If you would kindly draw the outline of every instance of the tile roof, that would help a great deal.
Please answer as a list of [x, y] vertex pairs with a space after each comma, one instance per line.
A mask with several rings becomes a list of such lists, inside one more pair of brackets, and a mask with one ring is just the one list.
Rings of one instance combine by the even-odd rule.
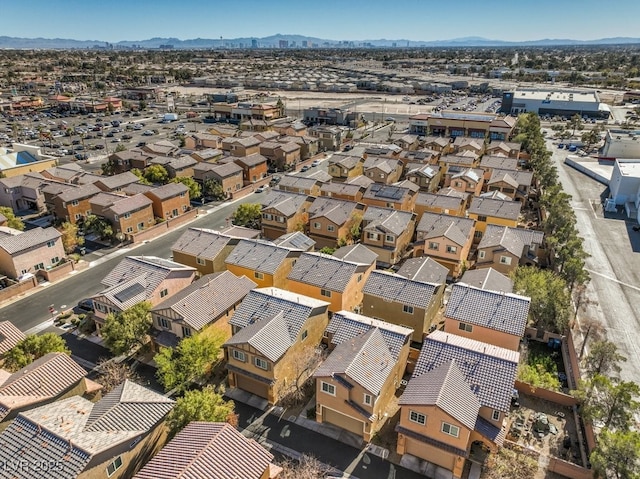
[[254, 440], [246, 438], [229, 423], [191, 422], [181, 431], [135, 475], [133, 479], [229, 479], [233, 478], [252, 479], [261, 479], [272, 461], [274, 456]]
[[487, 183], [489, 185], [500, 182], [506, 183], [508, 185], [514, 188], [518, 188], [518, 183], [508, 171], [500, 170], [494, 170], [490, 178]]
[[412, 193], [410, 189], [402, 187], [377, 183], [372, 183], [364, 193], [363, 198], [383, 200], [390, 202], [401, 202], [408, 195]]
[[458, 173], [452, 175], [452, 179], [455, 178], [465, 178], [472, 181], [477, 183], [482, 178], [483, 174], [483, 170], [479, 169], [470, 168], [466, 168]]
[[481, 405], [477, 397], [471, 389], [457, 363], [456, 359], [452, 359], [437, 366], [410, 380], [399, 400], [399, 405], [431, 405], [436, 406], [452, 417], [460, 422], [469, 429], [473, 430], [475, 426]]
[[406, 177], [419, 176], [431, 179], [437, 175], [439, 170], [435, 166], [427, 164], [416, 164], [412, 163], [407, 165], [407, 170], [405, 174]]
[[0, 355], [3, 354], [14, 347], [16, 344], [26, 338], [26, 335], [13, 324], [9, 321], [2, 321], [0, 324]]
[[334, 251], [331, 255], [344, 261], [348, 261], [362, 265], [372, 265], [375, 263], [378, 256], [377, 254], [361, 244], [355, 244], [342, 247]]
[[494, 291], [502, 291], [512, 293], [513, 291], [513, 283], [511, 279], [490, 267], [471, 270], [467, 270], [460, 279], [460, 282], [482, 289]]
[[345, 183], [348, 184], [353, 185], [357, 185], [365, 188], [365, 189], [370, 185], [374, 183], [375, 182], [371, 179], [363, 175], [360, 175], [353, 177], [346, 180]]
[[139, 181], [139, 178], [134, 174], [128, 171], [123, 173], [111, 176], [107, 176], [103, 177], [99, 180], [99, 183], [109, 190], [112, 190], [123, 187], [131, 183], [135, 183]]
[[243, 168], [239, 165], [233, 162], [227, 163], [219, 163], [214, 165], [210, 170], [217, 175], [222, 178], [226, 178], [235, 175], [239, 175], [243, 172]]
[[380, 298], [384, 300], [416, 307], [426, 309], [429, 305], [437, 288], [435, 284], [414, 281], [402, 276], [384, 271], [376, 270], [371, 272], [363, 288], [363, 293]]
[[89, 202], [91, 206], [95, 205], [104, 208], [108, 207], [114, 204], [115, 202], [120, 201], [126, 197], [125, 195], [107, 192], [102, 192], [90, 198]]
[[37, 227], [14, 235], [0, 236], [0, 248], [4, 250], [10, 255], [45, 245], [50, 241], [56, 241], [61, 237], [61, 233], [52, 227], [43, 228]]
[[467, 154], [445, 155], [440, 158], [439, 162], [445, 165], [452, 165], [452, 164], [464, 166], [472, 167], [478, 157], [472, 152], [468, 150]]
[[167, 184], [154, 188], [146, 193], [147, 195], [155, 197], [161, 200], [169, 199], [189, 192], [189, 188], [185, 185], [181, 183], [167, 183]]
[[302, 253], [289, 274], [288, 279], [292, 281], [296, 281], [337, 292], [344, 292], [349, 282], [358, 269], [358, 264], [351, 262], [342, 260], [333, 256], [320, 253]]
[[346, 183], [336, 182], [329, 182], [323, 184], [320, 189], [321, 193], [328, 193], [342, 195], [355, 196], [359, 193], [364, 191], [364, 187], [360, 185]]
[[128, 197], [124, 197], [118, 201], [114, 202], [109, 208], [113, 213], [118, 215], [122, 215], [128, 212], [136, 211], [141, 209], [152, 205], [152, 200], [143, 194], [138, 194]]
[[143, 194], [150, 191], [154, 189], [154, 186], [150, 185], [146, 185], [138, 183], [133, 183], [126, 186], [121, 191], [128, 196], [132, 196], [138, 194]]
[[514, 158], [505, 157], [501, 156], [484, 155], [479, 164], [480, 168], [491, 169], [497, 168], [511, 170], [516, 170], [518, 165], [518, 160]]
[[503, 445], [506, 434], [506, 430], [503, 428], [499, 428], [494, 425], [480, 416], [478, 416], [474, 428], [474, 430], [483, 436], [495, 443], [499, 446]]
[[401, 211], [388, 208], [384, 208], [369, 206], [366, 210], [363, 216], [363, 221], [365, 224], [364, 231], [378, 230], [387, 233], [387, 232], [399, 235], [408, 229], [412, 221], [415, 221], [415, 214], [405, 211]]
[[338, 226], [342, 226], [349, 220], [356, 211], [362, 212], [364, 207], [362, 204], [345, 200], [335, 199], [322, 196], [315, 198], [308, 210], [309, 214], [309, 219], [325, 218]]
[[449, 272], [448, 268], [440, 264], [436, 261], [429, 257], [421, 257], [419, 258], [410, 258], [405, 261], [397, 272], [398, 275], [403, 276], [411, 280], [416, 281], [440, 285], [445, 283]]
[[236, 225], [232, 225], [220, 231], [220, 233], [234, 238], [257, 239], [260, 235], [260, 230], [257, 230]]
[[249, 155], [245, 157], [241, 157], [234, 159], [235, 162], [248, 167], [252, 167], [266, 162], [269, 160], [262, 155], [256, 153], [256, 154]]
[[474, 197], [468, 210], [468, 213], [507, 219], [517, 220], [520, 214], [521, 206], [521, 202], [517, 201], [504, 201], [478, 197]]
[[297, 335], [290, 334], [290, 330], [283, 312], [279, 311], [275, 315], [267, 317], [251, 322], [231, 337], [225, 344], [227, 345], [248, 344], [270, 360], [275, 362], [281, 358], [295, 342]]
[[425, 212], [422, 217], [416, 229], [419, 239], [422, 240], [440, 237], [446, 237], [461, 246], [465, 245], [471, 236], [475, 221], [472, 219], [449, 215]]
[[399, 160], [390, 158], [382, 158], [373, 156], [369, 156], [365, 161], [363, 167], [365, 171], [373, 169], [378, 169], [387, 174], [394, 172], [399, 166], [400, 162]]
[[524, 333], [528, 318], [530, 303], [530, 298], [510, 293], [504, 293], [481, 289], [460, 283], [453, 285], [450, 297], [444, 313], [445, 317], [521, 337]]
[[294, 216], [308, 200], [308, 195], [277, 190], [273, 190], [262, 200], [261, 205], [263, 210], [270, 209], [274, 209], [287, 217]]
[[525, 245], [518, 235], [510, 231], [511, 228], [495, 225], [487, 225], [487, 228], [478, 246], [478, 250], [488, 248], [490, 249], [497, 248], [505, 250], [515, 256], [521, 258], [523, 254]]
[[387, 379], [394, 369], [396, 360], [392, 355], [379, 329], [373, 328], [361, 334], [339, 343], [329, 355], [326, 360], [322, 362], [315, 372], [314, 377], [327, 377], [339, 374], [344, 375], [361, 386], [367, 391], [375, 395], [379, 395]]
[[285, 234], [272, 241], [274, 244], [278, 246], [290, 249], [297, 249], [303, 251], [312, 251], [316, 243], [316, 242], [301, 232], [297, 231]]
[[329, 165], [334, 164], [338, 165], [344, 168], [351, 169], [358, 165], [362, 160], [361, 156], [334, 154], [328, 161]]
[[268, 274], [274, 274], [283, 263], [286, 258], [291, 254], [292, 250], [282, 247], [277, 246], [272, 243], [260, 240], [255, 240], [241, 239], [225, 260], [225, 264], [241, 267]]
[[533, 180], [533, 172], [514, 169], [502, 169], [496, 168], [492, 171], [492, 175], [487, 184], [490, 184], [500, 180], [505, 177], [511, 178], [512, 182], [517, 187], [523, 186], [527, 187], [531, 185]]
[[450, 197], [459, 198], [465, 201], [469, 198], [470, 194], [460, 191], [454, 189], [450, 187], [444, 187], [446, 188], [442, 188], [436, 192], [437, 195]]
[[413, 379], [446, 363], [455, 360], [467, 383], [478, 398], [482, 406], [505, 412], [509, 410], [519, 359], [519, 353], [517, 352], [436, 330], [426, 337], [414, 370]]
[[403, 345], [407, 343], [413, 332], [413, 330], [409, 328], [397, 325], [348, 311], [343, 310], [336, 313], [334, 313], [326, 329], [327, 333], [332, 333], [333, 335], [331, 343], [336, 345], [362, 334], [372, 329], [378, 329], [382, 335], [394, 359], [398, 358]]
[[226, 246], [237, 242], [227, 235], [214, 230], [189, 227], [171, 247], [171, 250], [188, 254], [207, 259], [214, 259]]
[[297, 189], [308, 190], [312, 188], [318, 184], [318, 180], [311, 178], [290, 174], [287, 174], [283, 176], [278, 184], [278, 189], [292, 188]]
[[429, 193], [421, 193], [418, 194], [416, 202], [416, 206], [424, 206], [441, 208], [447, 210], [459, 210], [464, 201], [463, 198], [451, 196]]
[[198, 331], [224, 314], [243, 299], [257, 284], [252, 281], [245, 276], [239, 277], [228, 271], [205, 275], [169, 298], [152, 308], [151, 312], [172, 319], [179, 318], [194, 330]]
[[492, 190], [494, 191], [485, 192], [480, 194], [479, 197], [483, 198], [494, 199], [502, 201], [512, 201], [511, 197], [497, 190]]

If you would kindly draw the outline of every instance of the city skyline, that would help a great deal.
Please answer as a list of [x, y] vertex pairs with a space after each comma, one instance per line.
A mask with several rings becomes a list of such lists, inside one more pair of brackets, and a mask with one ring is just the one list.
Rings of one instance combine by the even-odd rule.
[[267, 3], [261, 0], [184, 0], [178, 3], [165, 0], [147, 0], [98, 2], [94, 0], [67, 0], [61, 3], [42, 0], [27, 0], [20, 2], [0, 0], [4, 19], [12, 19], [3, 23], [3, 35], [24, 38], [57, 38], [111, 42], [144, 40], [156, 37], [185, 39], [258, 38], [279, 34], [300, 35], [335, 41], [346, 40], [357, 42], [382, 39], [402, 41], [433, 41], [469, 37], [480, 37], [492, 40], [519, 42], [547, 39], [590, 40], [615, 37], [634, 37], [638, 35], [633, 23], [620, 20], [640, 15], [640, 3], [629, 0], [611, 0], [604, 9], [600, 0], [583, 0], [577, 9], [575, 2], [539, 0], [535, 5], [512, 1], [506, 9], [504, 2], [486, 0], [480, 4], [471, 0], [458, 0], [453, 13], [450, 5], [423, 0], [398, 0], [392, 3], [380, 0], [354, 1], [325, 0], [320, 8], [288, 0]]

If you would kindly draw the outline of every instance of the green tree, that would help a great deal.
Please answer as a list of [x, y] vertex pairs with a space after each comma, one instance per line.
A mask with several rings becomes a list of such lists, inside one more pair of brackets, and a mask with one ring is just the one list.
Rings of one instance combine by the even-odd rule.
[[219, 201], [226, 199], [226, 194], [221, 183], [215, 179], [211, 178], [204, 181], [203, 187], [205, 195]]
[[170, 436], [172, 437], [185, 427], [188, 423], [195, 421], [218, 422], [228, 422], [237, 426], [237, 417], [234, 412], [235, 402], [225, 400], [223, 396], [225, 390], [219, 389], [216, 391], [213, 386], [209, 385], [201, 390], [194, 390], [186, 391], [183, 397], [177, 400], [173, 409], [168, 416], [167, 421]]
[[596, 448], [591, 452], [590, 461], [597, 478], [605, 479], [613, 474], [616, 479], [636, 479], [640, 478], [640, 433], [636, 431], [625, 430], [619, 431], [603, 430], [598, 438]]
[[70, 254], [74, 252], [77, 247], [83, 245], [85, 241], [84, 237], [78, 236], [78, 226], [70, 222], [64, 222], [58, 229], [62, 235], [61, 239], [62, 239], [63, 246], [66, 254]]
[[190, 177], [176, 177], [171, 180], [172, 183], [181, 183], [185, 185], [189, 190], [189, 199], [197, 199], [201, 197], [202, 193], [200, 184]]
[[211, 371], [213, 364], [217, 362], [225, 337], [219, 329], [211, 328], [206, 332], [182, 339], [176, 348], [161, 348], [159, 352], [154, 359], [158, 366], [157, 376], [167, 391], [175, 389], [182, 391], [193, 382], [200, 383], [208, 377]]
[[136, 345], [144, 345], [148, 340], [148, 336], [152, 323], [150, 312], [151, 306], [151, 302], [143, 301], [119, 313], [111, 313], [107, 315], [104, 325], [101, 330], [101, 334], [105, 340], [105, 344], [114, 355], [129, 354]]
[[513, 274], [514, 290], [531, 298], [529, 313], [537, 328], [563, 333], [568, 325], [571, 315], [571, 299], [563, 279], [551, 270], [542, 270], [535, 267], [525, 267], [517, 267]]
[[581, 130], [583, 127], [583, 123], [582, 119], [579, 114], [574, 114], [571, 118], [569, 122], [569, 126], [572, 130], [571, 136], [573, 137], [575, 135], [575, 131], [577, 130]]
[[58, 352], [71, 354], [63, 338], [55, 333], [46, 333], [41, 335], [29, 335], [24, 339], [18, 343], [3, 356], [4, 362], [4, 368], [14, 372], [26, 366], [36, 360], [49, 353]]
[[145, 185], [151, 185], [152, 183], [148, 180], [145, 178], [144, 174], [140, 169], [136, 168], [133, 168], [129, 171], [138, 177], [138, 183]]
[[243, 226], [256, 229], [260, 228], [261, 210], [261, 205], [257, 203], [245, 203], [238, 206], [238, 207], [233, 214], [232, 219], [233, 224], [236, 225]]
[[640, 392], [640, 386], [631, 381], [624, 381], [597, 374], [591, 379], [580, 381], [578, 390], [573, 391], [573, 395], [580, 400], [582, 417], [592, 422], [602, 423], [604, 428], [627, 429], [632, 422], [633, 416], [640, 411], [640, 405], [636, 400]]
[[518, 368], [517, 376], [520, 381], [527, 383], [534, 387], [539, 387], [551, 390], [559, 390], [561, 385], [556, 373], [554, 374], [546, 370], [543, 364], [521, 364]]
[[627, 358], [618, 353], [618, 348], [614, 343], [606, 340], [601, 340], [592, 343], [588, 354], [585, 360], [585, 365], [584, 369], [587, 377], [592, 377], [599, 375], [613, 376], [618, 374], [621, 370], [619, 362], [627, 361]]
[[169, 176], [167, 171], [165, 167], [161, 165], [157, 164], [152, 164], [145, 169], [144, 174], [144, 178], [153, 184], [166, 184], [168, 180]]
[[108, 240], [112, 239], [114, 233], [111, 225], [106, 219], [99, 217], [95, 215], [87, 215], [84, 220], [83, 226], [85, 230], [97, 234], [102, 240]]
[[594, 144], [598, 143], [601, 140], [600, 135], [597, 131], [591, 130], [582, 134], [581, 139], [582, 144], [583, 143], [583, 147], [586, 152], [589, 152]]
[[23, 231], [25, 227], [24, 222], [19, 218], [15, 216], [14, 212], [11, 208], [2, 206], [4, 207], [0, 207], [0, 213], [7, 218], [7, 226], [8, 226], [17, 230]]
[[325, 246], [318, 251], [321, 253], [331, 255], [335, 252], [336, 248]]

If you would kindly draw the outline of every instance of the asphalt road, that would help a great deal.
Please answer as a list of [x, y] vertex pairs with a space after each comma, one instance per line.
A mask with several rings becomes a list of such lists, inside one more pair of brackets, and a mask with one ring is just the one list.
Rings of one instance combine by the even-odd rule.
[[150, 255], [168, 258], [171, 254], [171, 247], [187, 227], [202, 227], [214, 229], [223, 228], [227, 223], [226, 218], [230, 216], [239, 204], [258, 201], [267, 193], [256, 193], [230, 204], [226, 204], [219, 209], [150, 242], [130, 249], [125, 247], [121, 249], [122, 255], [111, 258], [88, 269], [70, 276], [64, 280], [46, 287], [0, 309], [0, 321], [9, 320], [23, 331], [29, 330], [51, 319], [49, 312], [49, 306], [53, 304], [56, 309], [61, 309], [63, 305], [73, 307], [79, 300], [98, 293], [102, 288], [100, 281], [122, 258], [124, 254], [135, 255]]
[[[591, 277], [587, 290], [588, 301], [585, 312], [580, 316], [600, 319], [606, 327], [607, 338], [618, 346], [619, 352], [627, 358], [626, 362], [621, 363], [621, 378], [640, 384], [640, 348], [635, 334], [640, 328], [640, 233], [631, 229], [633, 222], [625, 221], [623, 214], [603, 214], [601, 203], [603, 198], [608, 196], [608, 188], [563, 163], [567, 154], [566, 150], [560, 150], [548, 140], [547, 144], [553, 153], [553, 159], [558, 169], [559, 178], [566, 192], [572, 196], [571, 204], [576, 214], [578, 231], [584, 239], [585, 251], [591, 255], [585, 262]], [[576, 347], [580, 347], [581, 342], [577, 341]]]

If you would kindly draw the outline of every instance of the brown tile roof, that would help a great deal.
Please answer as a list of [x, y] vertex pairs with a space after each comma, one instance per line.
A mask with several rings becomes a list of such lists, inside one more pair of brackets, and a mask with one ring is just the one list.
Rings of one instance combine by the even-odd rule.
[[152, 189], [147, 192], [145, 196], [151, 196], [157, 198], [161, 200], [165, 200], [183, 194], [188, 194], [189, 188], [185, 185], [181, 183], [168, 183], [166, 184]]
[[120, 215], [124, 214], [128, 212], [136, 211], [145, 207], [152, 205], [152, 201], [143, 194], [138, 194], [133, 196], [124, 198], [114, 203], [110, 207], [111, 211], [115, 214]]
[[9, 321], [2, 321], [0, 324], [0, 354], [3, 354], [14, 347], [16, 344], [26, 338], [26, 335], [21, 331], [12, 323]]
[[214, 230], [190, 227], [186, 230], [171, 248], [175, 252], [180, 252], [206, 259], [213, 259], [222, 251], [224, 247], [230, 244], [237, 244], [237, 239], [234, 243], [230, 236]]
[[139, 181], [139, 178], [134, 174], [130, 172], [125, 172], [120, 174], [109, 176], [102, 177], [97, 183], [102, 184], [107, 190], [112, 190], [123, 187], [131, 183], [135, 183]]
[[486, 198], [474, 197], [467, 213], [506, 219], [517, 220], [520, 214], [522, 204], [518, 201], [504, 201]]
[[25, 231], [19, 234], [0, 237], [0, 248], [3, 249], [10, 255], [32, 248], [43, 246], [50, 241], [55, 241], [62, 236], [54, 227], [42, 228], [38, 227], [33, 229]]

